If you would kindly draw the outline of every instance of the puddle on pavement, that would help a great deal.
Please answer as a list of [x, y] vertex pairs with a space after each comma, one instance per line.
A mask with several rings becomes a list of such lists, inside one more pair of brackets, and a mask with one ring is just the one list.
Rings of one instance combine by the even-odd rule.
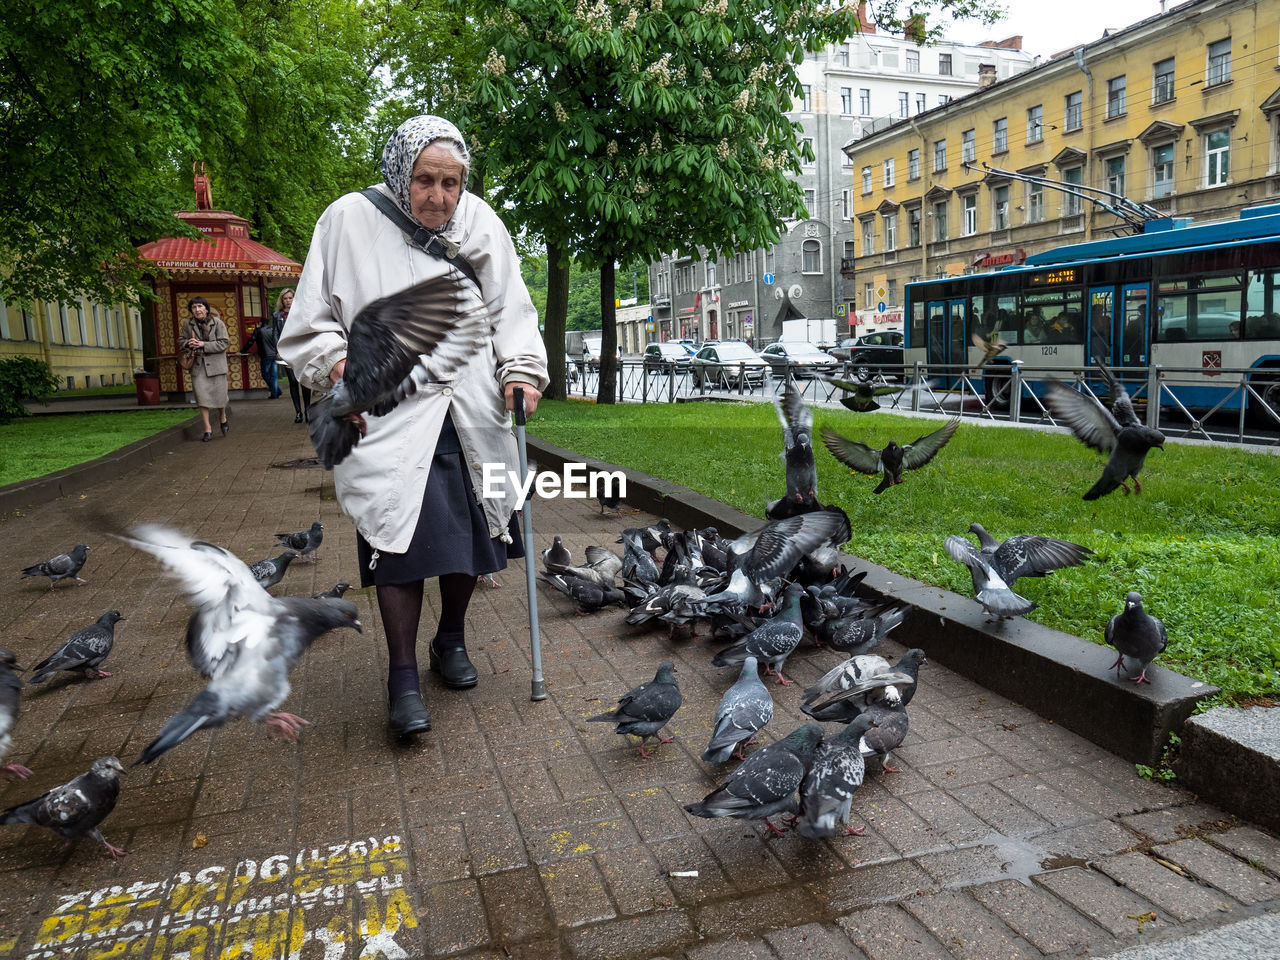
[[[1042, 873], [1074, 866], [1086, 866], [1087, 860], [1046, 849], [1033, 839], [1009, 837], [994, 831], [978, 841], [955, 849], [960, 850], [970, 849], [989, 850], [992, 855], [988, 862], [976, 864], [975, 869], [951, 880], [947, 887], [966, 887], [1008, 879], [1017, 880], [1027, 886], [1031, 886], [1031, 877]], [[992, 865], [995, 869], [983, 869]]]

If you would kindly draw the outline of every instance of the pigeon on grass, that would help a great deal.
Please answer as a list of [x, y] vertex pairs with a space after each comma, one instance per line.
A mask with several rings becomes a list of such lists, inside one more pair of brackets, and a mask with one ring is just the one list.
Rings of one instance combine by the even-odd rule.
[[[17, 664], [16, 653], [6, 648], [0, 648], [0, 761], [4, 760], [11, 744], [11, 733], [17, 720], [20, 709], [22, 682], [14, 671], [23, 669]], [[25, 779], [33, 772], [22, 764], [10, 763], [0, 768], [0, 774], [12, 780]]]
[[69, 638], [52, 654], [34, 666], [31, 678], [31, 683], [43, 683], [60, 671], [73, 672], [83, 671], [88, 678], [111, 677], [110, 673], [98, 668], [111, 651], [114, 643], [114, 629], [117, 622], [126, 619], [115, 609], [104, 614], [93, 624], [76, 632]]
[[865, 732], [874, 727], [873, 717], [865, 714], [854, 719], [835, 737], [823, 739], [815, 749], [812, 762], [800, 788], [800, 812], [796, 831], [808, 839], [827, 839], [842, 833], [846, 835], [862, 835], [866, 828], [854, 828], [849, 823], [853, 795], [863, 783], [866, 764], [860, 747]]
[[0, 825], [35, 824], [51, 830], [68, 839], [64, 849], [79, 837], [88, 837], [101, 843], [113, 858], [125, 857], [126, 851], [109, 843], [97, 827], [115, 808], [119, 794], [119, 775], [125, 771], [116, 757], [102, 757], [93, 762], [90, 770], [34, 799], [0, 812]]
[[312, 555], [321, 544], [323, 540], [323, 524], [319, 521], [315, 521], [308, 530], [292, 533], [280, 533], [274, 534], [278, 545], [297, 551], [300, 558], [306, 560], [314, 559]]
[[931, 461], [953, 436], [960, 423], [960, 418], [952, 418], [944, 426], [901, 447], [892, 439], [884, 449], [878, 450], [858, 441], [851, 440], [824, 426], [822, 432], [823, 443], [837, 461], [858, 472], [869, 475], [883, 474], [881, 481], [872, 493], [879, 494], [892, 486], [902, 483], [904, 470], [921, 468]]
[[772, 698], [758, 675], [756, 657], [747, 656], [738, 679], [723, 696], [718, 707], [710, 740], [701, 756], [704, 761], [718, 763], [727, 762], [732, 755], [743, 759], [742, 748], [754, 742], [754, 735], [772, 720], [774, 709]]
[[1141, 670], [1136, 677], [1130, 677], [1135, 683], [1150, 682], [1145, 675], [1146, 668], [1156, 656], [1165, 650], [1167, 645], [1167, 632], [1163, 621], [1144, 612], [1141, 594], [1133, 590], [1126, 595], [1124, 610], [1109, 620], [1105, 630], [1105, 640], [1117, 650], [1119, 655], [1113, 666], [1119, 675], [1126, 658], [1137, 661]]
[[1015, 593], [1012, 588], [1018, 579], [1025, 576], [1043, 577], [1059, 569], [1082, 564], [1094, 554], [1091, 549], [1069, 541], [1034, 535], [1016, 535], [1002, 542], [993, 538], [979, 523], [972, 523], [968, 529], [979, 538], [980, 549], [976, 549], [968, 538], [952, 535], [945, 540], [945, 549], [949, 556], [969, 568], [976, 598], [991, 615], [1002, 618], [1023, 615], [1037, 608], [1037, 604]]
[[62, 579], [73, 578], [79, 585], [87, 582], [78, 575], [86, 560], [89, 547], [83, 544], [77, 544], [72, 550], [23, 569], [22, 577], [48, 576], [50, 580], [49, 589], [53, 589], [54, 584]]
[[621, 697], [615, 710], [588, 717], [586, 722], [609, 722], [615, 724], [615, 734], [640, 737], [639, 752], [647, 760], [651, 756], [645, 749], [645, 744], [651, 737], [657, 738], [659, 743], [672, 743], [674, 738], [660, 736], [659, 732], [672, 718], [682, 704], [683, 698], [675, 678], [675, 669], [672, 661], [667, 660], [660, 663], [653, 679], [634, 688]]
[[771, 816], [796, 813], [798, 809], [797, 794], [813, 759], [815, 750], [822, 737], [822, 727], [816, 723], [807, 723], [781, 740], [763, 747], [746, 758], [723, 783], [699, 802], [686, 805], [684, 809], [690, 814], [705, 818], [732, 817], [742, 819], [763, 821], [772, 835], [781, 836], [783, 832], [768, 821]]

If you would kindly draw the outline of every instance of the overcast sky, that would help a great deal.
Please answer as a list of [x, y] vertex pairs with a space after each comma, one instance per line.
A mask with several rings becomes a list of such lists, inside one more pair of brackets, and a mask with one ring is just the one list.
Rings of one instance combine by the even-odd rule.
[[[1009, 15], [994, 26], [986, 27], [973, 23], [955, 24], [947, 33], [948, 39], [969, 43], [1001, 39], [1021, 33], [1025, 52], [1047, 56], [1079, 44], [1099, 39], [1106, 28], [1115, 31], [1161, 12], [1159, 0], [1072, 0], [1062, 4], [1040, 0], [1003, 0]], [[1185, 0], [1169, 0], [1168, 9]]]

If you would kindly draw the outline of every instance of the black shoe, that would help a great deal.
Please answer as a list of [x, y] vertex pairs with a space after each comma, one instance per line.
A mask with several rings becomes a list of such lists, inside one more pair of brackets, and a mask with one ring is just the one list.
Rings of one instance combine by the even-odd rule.
[[454, 689], [468, 689], [477, 685], [478, 673], [470, 660], [464, 647], [454, 647], [438, 653], [434, 644], [430, 646], [429, 666], [431, 671], [439, 673], [445, 686]]
[[229, 430], [229, 422], [224, 420], [220, 424], [220, 428], [221, 432], [224, 437], [226, 436]]
[[303, 423], [303, 416], [299, 413], [295, 415], [295, 423]]
[[429, 731], [432, 726], [430, 715], [418, 691], [410, 691], [400, 695], [388, 705], [388, 729], [391, 734], [398, 737], [403, 737], [418, 733]]
[[212, 439], [212, 432], [205, 432], [202, 437], [202, 442], [210, 442]]

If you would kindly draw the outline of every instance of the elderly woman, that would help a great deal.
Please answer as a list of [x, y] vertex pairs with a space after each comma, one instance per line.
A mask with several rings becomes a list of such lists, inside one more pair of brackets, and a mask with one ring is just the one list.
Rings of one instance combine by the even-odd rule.
[[219, 412], [221, 434], [226, 437], [229, 429], [227, 417], [228, 393], [227, 383], [228, 371], [227, 351], [230, 341], [226, 326], [204, 297], [197, 296], [188, 302], [189, 316], [184, 324], [181, 337], [182, 349], [195, 354], [194, 364], [189, 371], [193, 390], [202, 417], [204, 430], [202, 442], [212, 441], [210, 410], [215, 409]]
[[[431, 729], [430, 717], [420, 691], [416, 650], [425, 579], [439, 577], [440, 613], [430, 651], [430, 666], [449, 688], [469, 688], [479, 677], [466, 652], [463, 621], [478, 577], [505, 568], [507, 558], [523, 555], [513, 517], [514, 490], [480, 499], [486, 462], [519, 472], [509, 416], [515, 386], [523, 386], [526, 412], [531, 414], [548, 382], [545, 352], [511, 238], [492, 208], [465, 190], [470, 158], [459, 130], [442, 118], [418, 115], [402, 124], [389, 139], [381, 158], [385, 183], [375, 187], [412, 221], [443, 241], [420, 245], [359, 191], [335, 200], [318, 221], [279, 350], [304, 386], [324, 392], [343, 375], [350, 324], [368, 303], [445, 273], [455, 276], [466, 297], [460, 309], [492, 312], [487, 341], [449, 379], [430, 383], [382, 416], [367, 416], [367, 434], [333, 472], [340, 507], [355, 521], [362, 586], [375, 586], [389, 654], [388, 727], [399, 737]], [[458, 260], [447, 260], [437, 251], [455, 246]], [[474, 279], [459, 264], [469, 263]]]

